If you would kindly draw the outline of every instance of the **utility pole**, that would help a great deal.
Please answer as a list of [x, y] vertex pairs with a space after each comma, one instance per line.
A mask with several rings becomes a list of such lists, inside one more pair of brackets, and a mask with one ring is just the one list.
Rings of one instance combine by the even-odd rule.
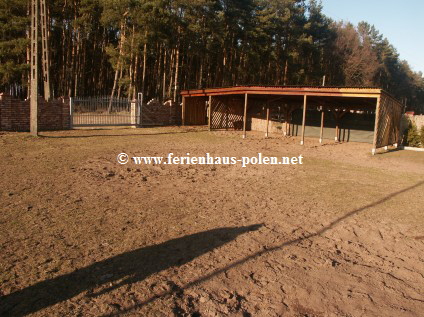
[[31, 80], [30, 87], [31, 94], [30, 95], [30, 130], [32, 135], [38, 135], [38, 78], [38, 38], [39, 24], [41, 24], [42, 54], [42, 65], [44, 89], [44, 97], [47, 102], [51, 99], [49, 67], [49, 54], [48, 37], [47, 14], [46, 0], [31, 0], [31, 57], [30, 66], [31, 72], [30, 76]]
[[39, 15], [38, 4], [38, 0], [31, 0], [31, 62], [30, 60], [31, 66], [31, 84], [30, 107], [30, 131], [32, 135], [37, 136], [38, 134], [38, 19]]

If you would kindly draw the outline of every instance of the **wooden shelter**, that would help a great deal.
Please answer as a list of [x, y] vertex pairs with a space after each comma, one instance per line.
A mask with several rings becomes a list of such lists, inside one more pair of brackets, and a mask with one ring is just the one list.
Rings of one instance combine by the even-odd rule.
[[242, 130], [244, 139], [248, 130], [264, 131], [266, 136], [271, 132], [279, 132], [285, 135], [300, 136], [302, 145], [306, 136], [319, 138], [320, 142], [325, 138], [333, 138], [337, 141], [351, 141], [368, 142], [373, 144], [372, 154], [379, 148], [398, 144], [400, 136], [399, 132], [401, 116], [403, 105], [382, 89], [372, 88], [289, 86], [238, 86], [236, 87], [187, 90], [181, 92], [183, 101], [182, 112], [182, 125], [208, 125], [210, 130], [221, 129], [229, 129]]

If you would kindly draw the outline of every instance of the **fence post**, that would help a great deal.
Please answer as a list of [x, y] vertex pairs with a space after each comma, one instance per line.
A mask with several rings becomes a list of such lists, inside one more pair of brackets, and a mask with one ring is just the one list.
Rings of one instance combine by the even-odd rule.
[[142, 128], [143, 126], [143, 122], [142, 117], [143, 111], [142, 106], [143, 108], [143, 93], [138, 93], [138, 102], [139, 108], [138, 106], [139, 111], [138, 116], [139, 122], [138, 122], [140, 127]]
[[69, 128], [72, 129], [73, 129], [73, 121], [74, 105], [74, 98], [72, 97], [70, 97], [69, 102], [70, 119]]
[[138, 104], [136, 100], [132, 100], [131, 103], [131, 125], [133, 128], [137, 128], [138, 108]]

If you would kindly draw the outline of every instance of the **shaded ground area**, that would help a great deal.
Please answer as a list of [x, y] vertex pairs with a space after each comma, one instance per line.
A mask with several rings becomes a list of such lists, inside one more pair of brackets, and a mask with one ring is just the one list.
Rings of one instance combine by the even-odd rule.
[[[209, 132], [196, 128], [157, 128], [151, 129], [83, 130], [43, 133], [41, 138], [33, 138], [26, 134], [4, 133], [0, 135], [0, 254], [0, 316], [47, 315], [86, 316], [370, 316], [420, 316], [424, 310], [424, 234], [423, 229], [424, 157], [422, 153], [396, 151], [371, 157], [369, 144], [352, 143], [319, 145], [315, 139], [309, 139], [304, 147], [298, 145], [298, 140], [275, 135], [265, 140], [262, 134], [251, 132], [244, 141], [237, 132]], [[303, 155], [305, 164], [293, 166], [202, 166], [117, 164], [116, 155], [123, 152], [136, 156], [165, 156], [171, 152], [178, 155], [204, 156], [206, 152], [214, 156], [294, 156]]]

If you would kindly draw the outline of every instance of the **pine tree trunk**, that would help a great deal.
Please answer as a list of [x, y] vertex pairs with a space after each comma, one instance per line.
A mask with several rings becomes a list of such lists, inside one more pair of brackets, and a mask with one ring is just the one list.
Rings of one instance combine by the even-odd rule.
[[129, 86], [127, 96], [128, 96], [128, 100], [131, 100], [132, 94], [133, 85], [134, 77], [133, 79], [134, 69], [134, 62], [133, 64], [134, 58], [134, 44], [135, 30], [135, 26], [133, 25], [131, 41], [131, 45], [130, 50], [131, 48], [130, 57], [129, 79]]
[[117, 97], [118, 99], [121, 98], [122, 83], [121, 81], [123, 77], [123, 64], [121, 61], [119, 76], [118, 82], [118, 86]]
[[145, 40], [143, 54], [143, 65], [142, 82], [142, 92], [144, 98], [145, 90], [145, 82], [147, 65], [147, 36], [148, 34], [146, 30], [145, 35]]
[[175, 53], [174, 54], [175, 50], [173, 49], [172, 48], [171, 54], [171, 58], [169, 71], [169, 75], [170, 81], [168, 91], [168, 95], [171, 99], [172, 93], [173, 75], [174, 55]]
[[132, 98], [134, 101], [137, 97], [137, 87], [138, 71], [138, 67], [139, 57], [138, 50], [135, 57], [134, 70], [134, 81], [133, 94]]
[[285, 63], [284, 74], [283, 85], [287, 85], [287, 81], [288, 67], [288, 58], [287, 56]]
[[161, 86], [161, 82], [160, 77], [161, 79], [162, 61], [162, 45], [160, 45], [159, 48], [159, 53], [157, 56], [157, 64], [158, 64], [156, 73], [155, 74], [155, 78], [157, 78], [160, 80], [156, 80], [155, 90], [155, 95], [160, 96]]
[[180, 55], [179, 47], [177, 47], [176, 52], [176, 60], [175, 73], [174, 88], [173, 101], [176, 102], [177, 98], [178, 84], [179, 66], [179, 53]]
[[166, 69], [167, 63], [166, 65], [167, 59], [167, 51], [165, 47], [164, 52], [164, 59], [163, 66], [164, 64], [163, 71], [163, 76], [162, 93], [162, 99], [165, 100], [166, 100]]
[[78, 29], [76, 44], [75, 64], [74, 73], [75, 76], [74, 81], [74, 96], [77, 96], [78, 92], [79, 75], [80, 59], [80, 37], [81, 31]]
[[203, 63], [201, 59], [200, 62], [200, 68], [198, 82], [198, 88], [202, 88], [202, 84], [203, 72]]
[[121, 24], [121, 36], [119, 46], [119, 54], [115, 72], [114, 81], [113, 87], [112, 90], [110, 97], [108, 109], [108, 113], [110, 113], [112, 108], [113, 99], [115, 95], [116, 89], [118, 85], [118, 81], [120, 72], [122, 77], [122, 67], [121, 65], [122, 61], [121, 61], [123, 54], [123, 50], [125, 39], [125, 17]]

